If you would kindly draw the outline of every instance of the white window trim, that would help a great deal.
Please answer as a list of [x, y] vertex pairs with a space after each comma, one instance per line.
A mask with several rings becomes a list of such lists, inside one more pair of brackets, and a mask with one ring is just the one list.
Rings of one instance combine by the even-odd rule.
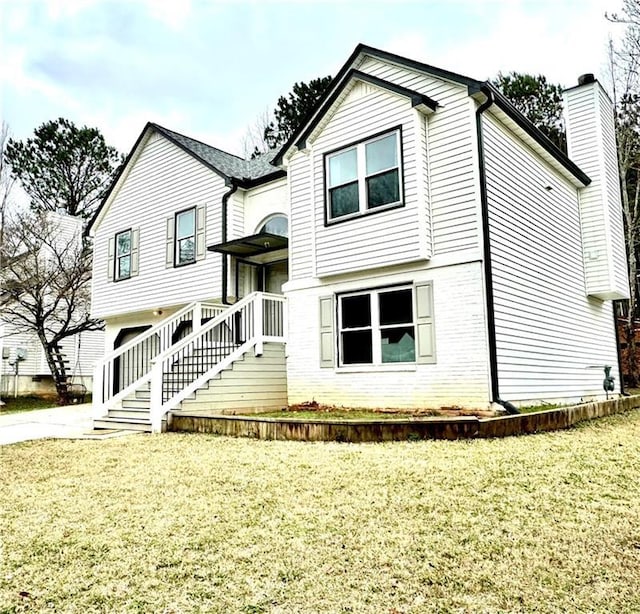
[[[132, 271], [133, 235], [133, 229], [127, 229], [127, 230], [115, 233], [115, 250], [114, 273], [114, 280], [117, 281], [128, 279], [132, 276]], [[127, 234], [129, 234], [129, 251], [124, 254], [119, 254], [118, 250], [119, 246], [118, 237]], [[129, 274], [120, 276], [120, 260], [129, 257]]]
[[[345, 371], [358, 371], [374, 369], [397, 370], [404, 370], [408, 367], [414, 366], [417, 362], [417, 338], [415, 304], [415, 289], [412, 284], [394, 287], [387, 287], [346, 293], [338, 295], [338, 331], [339, 362], [337, 369]], [[411, 325], [413, 329], [414, 349], [416, 358], [414, 361], [382, 362], [382, 331], [394, 328], [405, 328]], [[380, 325], [379, 302], [379, 295], [403, 290], [411, 290], [412, 304], [412, 322], [389, 325]], [[372, 356], [372, 363], [343, 363], [344, 354], [343, 345], [343, 332], [360, 330], [371, 330]], [[342, 328], [342, 299], [348, 297], [368, 295], [370, 299], [370, 326], [350, 328]]]
[[[174, 262], [176, 267], [184, 266], [196, 262], [197, 258], [196, 234], [197, 234], [197, 207], [192, 207], [178, 212], [175, 215], [174, 248]], [[178, 236], [179, 226], [178, 220], [180, 216], [190, 212], [192, 212], [193, 216], [193, 230], [192, 234], [181, 237]], [[182, 262], [180, 260], [180, 251], [179, 249], [180, 241], [190, 238], [191, 236], [193, 243], [193, 258]]]
[[[326, 179], [325, 200], [326, 221], [328, 225], [397, 207], [404, 204], [403, 181], [402, 129], [398, 127], [359, 142], [331, 152], [325, 155], [324, 166], [324, 171]], [[366, 172], [366, 145], [385, 138], [395, 133], [396, 141], [396, 166], [370, 174], [375, 176], [398, 168], [399, 200], [391, 203], [371, 208], [367, 208], [367, 191], [366, 180], [368, 176]], [[332, 189], [349, 184], [358, 181], [358, 188], [359, 210], [342, 216], [332, 217], [331, 212], [331, 202], [330, 193]], [[354, 149], [356, 150], [357, 175], [355, 180], [348, 181], [335, 185], [330, 185], [330, 176], [329, 172], [330, 160], [334, 157]]]

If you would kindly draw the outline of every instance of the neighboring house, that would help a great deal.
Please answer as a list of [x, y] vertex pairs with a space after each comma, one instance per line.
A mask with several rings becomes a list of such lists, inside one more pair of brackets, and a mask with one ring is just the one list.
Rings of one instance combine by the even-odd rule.
[[569, 156], [559, 150], [490, 85], [360, 44], [336, 76], [314, 113], [278, 153], [246, 161], [154, 124], [147, 124], [92, 224], [94, 238], [93, 315], [106, 320], [106, 359], [97, 374], [101, 381], [95, 415], [129, 421], [132, 427], [160, 429], [167, 411], [257, 409], [311, 401], [343, 406], [487, 409], [494, 404], [522, 405], [603, 397], [603, 366], [612, 364], [617, 392], [621, 391], [612, 301], [629, 296], [611, 104], [601, 86], [590, 75], [565, 93]]
[[[0, 351], [3, 359], [0, 368], [0, 397], [4, 398], [16, 395], [56, 395], [55, 387], [42, 345], [34, 333], [18, 329], [13, 325], [0, 322]], [[92, 388], [93, 373], [96, 365], [103, 356], [104, 338], [104, 331], [86, 331], [64, 340], [61, 344], [61, 354], [67, 362], [67, 372], [70, 383], [84, 385], [89, 393]], [[18, 361], [16, 372], [16, 357], [19, 353], [24, 359]]]
[[[0, 366], [0, 397], [19, 395], [56, 395], [56, 390], [43, 347], [34, 331], [26, 329], [18, 323], [2, 321], [2, 311], [0, 307], [0, 355], [2, 359]], [[60, 350], [60, 359], [65, 361], [67, 376], [69, 383], [82, 385], [90, 392], [92, 388], [93, 373], [97, 364], [103, 355], [104, 343], [104, 331], [85, 331], [62, 340]], [[47, 216], [48, 223], [61, 241], [67, 242], [80, 237], [82, 232], [82, 219], [62, 213], [49, 212]]]

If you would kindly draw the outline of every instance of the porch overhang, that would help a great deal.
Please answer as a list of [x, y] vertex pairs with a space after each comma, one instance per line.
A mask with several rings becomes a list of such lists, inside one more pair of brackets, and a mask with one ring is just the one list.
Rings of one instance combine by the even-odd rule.
[[288, 249], [288, 238], [279, 235], [263, 232], [213, 245], [208, 247], [207, 250], [233, 256], [242, 259], [251, 259], [271, 252]]

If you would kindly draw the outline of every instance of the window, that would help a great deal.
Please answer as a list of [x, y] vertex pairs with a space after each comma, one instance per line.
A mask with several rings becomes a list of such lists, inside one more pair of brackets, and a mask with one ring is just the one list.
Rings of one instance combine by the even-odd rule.
[[359, 216], [375, 210], [402, 204], [401, 187], [400, 158], [401, 144], [401, 132], [399, 128], [392, 132], [381, 135], [325, 156], [325, 169], [327, 180], [327, 220], [334, 221], [343, 218]]
[[166, 219], [166, 244], [165, 267], [170, 268], [190, 264], [205, 259], [206, 255], [205, 241], [206, 209], [205, 204], [194, 207], [177, 212]]
[[284, 237], [288, 237], [288, 222], [286, 216], [281, 215], [277, 215], [267, 220], [267, 222], [262, 225], [259, 231], [261, 233], [267, 233]]
[[195, 250], [196, 220], [196, 210], [194, 208], [181, 212], [176, 215], [175, 257], [175, 265], [181, 265], [195, 262], [196, 258]]
[[107, 275], [109, 281], [118, 281], [128, 279], [138, 275], [139, 229], [134, 228], [123, 231], [117, 233], [109, 239], [108, 246], [108, 266]]
[[339, 297], [340, 352], [342, 365], [366, 364], [380, 364], [416, 361], [416, 338], [413, 302], [413, 289], [409, 288], [384, 289], [356, 294], [343, 295]]
[[132, 242], [131, 229], [117, 234], [116, 235], [115, 242], [116, 246], [115, 265], [115, 279], [118, 280], [129, 278], [131, 275], [131, 260]]

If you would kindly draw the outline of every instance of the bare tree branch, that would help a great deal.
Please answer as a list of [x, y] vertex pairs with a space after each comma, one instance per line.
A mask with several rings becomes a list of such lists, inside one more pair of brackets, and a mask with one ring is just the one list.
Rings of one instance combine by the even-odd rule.
[[0, 272], [1, 293], [0, 298], [0, 318], [18, 328], [35, 333], [41, 342], [61, 402], [65, 402], [67, 373], [64, 365], [56, 357], [62, 340], [84, 331], [102, 329], [102, 322], [90, 317], [91, 252], [81, 233], [81, 223], [64, 224], [65, 217], [50, 212], [15, 214], [8, 222], [0, 252], [4, 264]]

